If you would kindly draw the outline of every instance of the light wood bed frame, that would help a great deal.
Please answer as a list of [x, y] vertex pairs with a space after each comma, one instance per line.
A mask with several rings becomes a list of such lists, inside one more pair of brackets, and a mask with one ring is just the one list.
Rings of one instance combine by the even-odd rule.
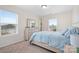
[[60, 49], [55, 48], [48, 45], [48, 44], [36, 41], [31, 41], [30, 44], [36, 45], [47, 50], [51, 51], [52, 52], [61, 53]]

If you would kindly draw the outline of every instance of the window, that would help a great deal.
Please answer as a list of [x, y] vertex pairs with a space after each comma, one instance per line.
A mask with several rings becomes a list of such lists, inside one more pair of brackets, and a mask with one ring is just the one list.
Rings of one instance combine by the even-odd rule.
[[0, 10], [0, 36], [6, 35], [10, 34], [17, 33], [17, 26], [18, 24], [17, 17], [16, 13], [3, 10]]
[[52, 31], [56, 31], [57, 27], [57, 19], [55, 17], [54, 19], [50, 19], [48, 20], [49, 30]]

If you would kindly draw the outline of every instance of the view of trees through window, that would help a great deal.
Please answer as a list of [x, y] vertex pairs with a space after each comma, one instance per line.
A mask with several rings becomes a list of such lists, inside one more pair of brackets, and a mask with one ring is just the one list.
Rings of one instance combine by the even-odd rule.
[[1, 35], [6, 35], [16, 33], [17, 29], [17, 17], [16, 13], [11, 12], [3, 10], [0, 10], [0, 35], [3, 36]]
[[55, 19], [50, 19], [48, 20], [49, 30], [52, 31], [56, 31], [57, 27], [57, 19], [53, 18]]

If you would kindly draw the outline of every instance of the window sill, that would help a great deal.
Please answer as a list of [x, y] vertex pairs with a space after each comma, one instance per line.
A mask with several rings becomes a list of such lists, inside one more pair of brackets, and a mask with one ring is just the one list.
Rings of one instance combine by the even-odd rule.
[[1, 38], [8, 37], [18, 34], [19, 33], [14, 33], [12, 34], [11, 34], [0, 36]]

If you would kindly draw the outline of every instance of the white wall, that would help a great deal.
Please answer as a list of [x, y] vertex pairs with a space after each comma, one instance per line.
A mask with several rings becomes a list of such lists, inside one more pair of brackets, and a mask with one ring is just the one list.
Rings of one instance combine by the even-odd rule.
[[16, 34], [8, 36], [4, 37], [6, 36], [2, 37], [0, 37], [0, 47], [3, 47], [14, 43], [19, 42], [24, 40], [24, 29], [26, 25], [26, 21], [28, 17], [35, 18], [33, 19], [38, 19], [38, 17], [37, 16], [33, 16], [33, 15], [26, 13], [28, 12], [24, 12], [24, 11], [19, 9], [14, 6], [0, 6], [0, 9], [2, 9], [14, 12], [18, 14], [18, 34]]
[[55, 18], [59, 21], [58, 22], [57, 30], [61, 30], [67, 28], [65, 27], [71, 26], [72, 22], [72, 11], [66, 11], [68, 12], [64, 12], [56, 14], [51, 14], [47, 15], [42, 18], [43, 19], [42, 23], [43, 21], [43, 25], [41, 26], [43, 26], [43, 30], [47, 31], [48, 29], [48, 20], [54, 18]]
[[72, 18], [72, 24], [77, 23], [79, 23], [79, 6], [75, 6], [73, 7]]

